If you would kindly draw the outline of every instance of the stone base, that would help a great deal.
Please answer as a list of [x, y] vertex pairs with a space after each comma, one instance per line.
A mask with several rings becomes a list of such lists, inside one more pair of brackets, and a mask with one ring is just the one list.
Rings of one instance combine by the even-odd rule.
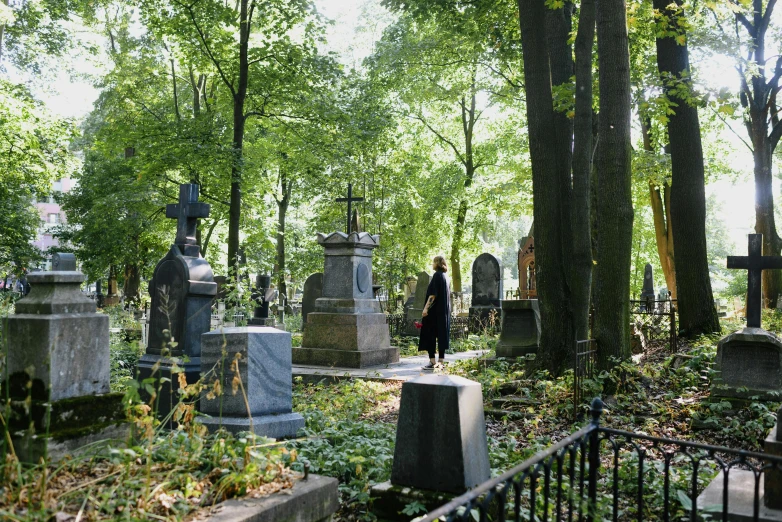
[[247, 417], [198, 417], [198, 421], [208, 428], [210, 432], [214, 432], [221, 427], [235, 435], [241, 432], [253, 431], [256, 435], [275, 439], [292, 438], [296, 436], [299, 429], [303, 428], [305, 423], [304, 419], [299, 413], [286, 413], [282, 414], [255, 416], [251, 419]]
[[47, 463], [55, 463], [66, 457], [75, 458], [83, 456], [101, 454], [110, 446], [114, 448], [126, 445], [131, 435], [131, 425], [124, 422], [101, 427], [99, 426], [90, 428], [94, 430], [78, 436], [60, 439], [38, 435], [27, 436], [18, 434], [11, 437], [15, 452], [20, 461], [39, 465], [41, 457], [44, 457]]
[[754, 397], [766, 401], [782, 401], [782, 340], [766, 330], [748, 327], [724, 338], [719, 342], [715, 364], [716, 375], [711, 388], [712, 396], [729, 398], [750, 399]]
[[[729, 473], [728, 513], [727, 522], [750, 522], [754, 520], [755, 478], [754, 472], [736, 469], [732, 469]], [[723, 499], [724, 474], [720, 473], [703, 492], [697, 499], [697, 504], [699, 512], [711, 512], [714, 519], [721, 518]], [[782, 510], [776, 510], [768, 508], [763, 501], [764, 493], [764, 485], [761, 477], [759, 485], [759, 522], [782, 522]]]
[[[179, 377], [171, 372], [175, 360], [158, 355], [144, 354], [138, 362], [138, 374], [137, 378], [140, 382], [153, 376], [157, 381], [152, 385], [158, 391], [158, 418], [162, 420], [167, 417], [179, 402], [180, 398], [178, 393], [179, 387]], [[201, 366], [200, 357], [195, 357], [186, 362], [177, 361], [177, 365], [184, 370], [187, 384], [194, 384], [200, 379]], [[148, 397], [142, 386], [139, 390], [142, 400], [147, 401]], [[164, 377], [170, 380], [161, 384], [159, 380]], [[161, 364], [153, 374], [153, 368], [157, 363]], [[174, 422], [168, 421], [168, 427], [172, 427]]]
[[329, 349], [302, 347], [297, 347], [292, 349], [293, 364], [307, 366], [318, 366], [352, 368], [362, 368], [385, 365], [398, 362], [400, 357], [400, 351], [398, 347], [381, 348], [372, 350], [354, 351], [335, 349]]
[[196, 516], [193, 522], [328, 522], [339, 507], [338, 479], [310, 474], [307, 479], [297, 480], [290, 489], [260, 499], [246, 498], [228, 500], [219, 504], [206, 513]]
[[482, 306], [478, 305], [469, 308], [469, 327], [471, 333], [481, 333], [485, 330], [490, 329], [491, 322], [491, 318], [494, 317], [494, 327], [496, 328], [500, 326], [501, 322], [501, 315], [502, 311], [501, 306]]
[[422, 320], [422, 315], [423, 309], [410, 308], [406, 310], [405, 319], [405, 327], [403, 331], [404, 335], [414, 337], [420, 337], [421, 330], [418, 328], [416, 328], [414, 322]]
[[418, 502], [424, 505], [428, 513], [455, 498], [454, 494], [412, 488], [404, 486], [394, 485], [389, 481], [372, 486], [370, 493], [373, 500], [371, 512], [383, 520], [400, 521], [409, 521], [412, 516], [401, 513], [407, 505], [413, 502]]
[[248, 326], [259, 326], [276, 327], [276, 317], [261, 318], [257, 318], [253, 317], [248, 320]]
[[500, 337], [496, 347], [496, 357], [513, 358], [524, 356], [538, 351], [541, 333], [540, 320], [540, 313], [537, 299], [526, 299], [524, 300], [506, 300], [502, 302], [502, 325]]

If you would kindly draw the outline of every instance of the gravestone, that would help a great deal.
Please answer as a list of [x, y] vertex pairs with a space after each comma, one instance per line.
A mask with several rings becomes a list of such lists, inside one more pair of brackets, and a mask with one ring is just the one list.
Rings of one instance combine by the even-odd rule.
[[188, 384], [197, 382], [200, 375], [201, 335], [210, 330], [211, 308], [217, 289], [211, 267], [201, 255], [196, 239], [197, 219], [209, 216], [209, 204], [198, 203], [198, 184], [182, 184], [180, 188], [179, 203], [167, 205], [166, 212], [167, 218], [177, 218], [177, 230], [175, 242], [166, 256], [157, 265], [148, 289], [151, 299], [149, 337], [145, 355], [139, 361], [139, 379], [143, 380], [150, 377], [171, 379], [159, 385], [158, 414], [162, 419], [176, 406], [179, 380], [171, 371], [175, 364], [183, 370]]
[[[390, 346], [389, 329], [379, 301], [373, 298], [372, 285], [372, 251], [379, 246], [380, 236], [362, 232], [334, 232], [328, 235], [319, 233], [317, 239], [325, 251], [322, 297], [316, 300], [315, 311], [309, 313], [305, 324], [301, 347], [293, 348], [293, 364], [361, 368], [399, 361], [399, 349]], [[352, 197], [352, 189], [349, 185], [348, 198], [340, 198], [340, 201], [347, 201], [349, 210], [352, 201], [359, 200]], [[350, 227], [350, 209], [347, 222]]]
[[256, 277], [256, 283], [252, 294], [252, 298], [256, 304], [253, 317], [247, 323], [252, 326], [275, 326], [275, 319], [269, 315], [269, 308], [273, 298], [273, 292], [270, 287], [271, 285], [271, 276], [258, 274]]
[[654, 302], [656, 295], [654, 287], [653, 270], [651, 264], [646, 263], [644, 271], [644, 277], [642, 290], [640, 298], [641, 302], [641, 311], [653, 311], [654, 307]]
[[308, 314], [314, 311], [316, 306], [316, 301], [323, 295], [323, 273], [318, 272], [309, 276], [305, 282], [302, 301], [302, 324], [306, 324]]
[[74, 254], [55, 254], [51, 264], [56, 270], [28, 274], [32, 292], [16, 303], [15, 314], [6, 318], [3, 327], [8, 381], [3, 382], [2, 396], [11, 398], [11, 413], [6, 420], [16, 453], [21, 460], [37, 464], [40, 457], [56, 460], [92, 442], [114, 438], [123, 438], [128, 434], [121, 394], [110, 394], [109, 317], [96, 312], [96, 303], [82, 293], [80, 287], [85, 278], [77, 269]]
[[439, 499], [432, 491], [452, 496], [460, 494], [490, 479], [490, 469], [481, 384], [457, 376], [429, 374], [412, 379], [403, 384], [398, 419], [391, 481], [372, 487], [372, 497], [380, 497], [374, 504], [383, 515], [392, 518], [409, 501], [408, 497], [419, 498], [430, 510], [441, 504], [427, 505]]
[[420, 337], [420, 329], [416, 328], [414, 323], [422, 320], [423, 309], [426, 303], [426, 295], [429, 284], [431, 280], [431, 276], [426, 272], [420, 272], [417, 277], [416, 288], [412, 304], [406, 311], [405, 320], [405, 327], [404, 334], [408, 336]]
[[492, 317], [497, 324], [501, 321], [501, 312], [503, 289], [502, 269], [499, 260], [491, 254], [485, 253], [477, 257], [472, 266], [472, 300], [469, 312], [471, 332], [478, 333], [491, 325]]
[[537, 299], [522, 299], [520, 300], [503, 300], [502, 305], [502, 314], [501, 333], [496, 348], [496, 357], [515, 358], [537, 352], [540, 344], [541, 329], [539, 303]]
[[748, 256], [728, 256], [727, 267], [748, 269], [748, 291], [746, 311], [746, 328], [724, 338], [719, 342], [715, 364], [716, 375], [711, 388], [712, 395], [718, 397], [748, 399], [757, 396], [761, 400], [778, 401], [782, 399], [782, 341], [772, 333], [761, 328], [761, 270], [782, 268], [782, 257], [762, 256], [762, 234], [750, 234], [748, 241]]
[[533, 299], [537, 298], [535, 253], [534, 238], [534, 223], [530, 229], [528, 236], [522, 238], [519, 242], [520, 248], [518, 252], [519, 292], [518, 298], [523, 299]]
[[[199, 417], [199, 421], [213, 431], [221, 427], [235, 434], [244, 431], [251, 431], [257, 435], [274, 438], [294, 437], [299, 429], [304, 426], [304, 419], [300, 414], [292, 412], [292, 387], [291, 334], [271, 327], [250, 326], [227, 328], [202, 334], [201, 368], [207, 388], [201, 392], [199, 411], [209, 417]], [[213, 396], [214, 381], [221, 381], [222, 395]], [[238, 377], [242, 384], [234, 395], [232, 390], [234, 381]]]

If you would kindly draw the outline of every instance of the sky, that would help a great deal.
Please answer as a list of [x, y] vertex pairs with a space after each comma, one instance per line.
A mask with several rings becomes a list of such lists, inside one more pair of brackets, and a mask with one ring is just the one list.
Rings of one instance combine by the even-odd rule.
[[[382, 16], [383, 11], [378, 6], [380, 0], [314, 0], [318, 10], [335, 23], [329, 27], [327, 37], [330, 49], [338, 53], [346, 67], [354, 66], [371, 53], [374, 42], [380, 35], [387, 17]], [[753, 232], [754, 216], [754, 184], [751, 180], [752, 166], [752, 155], [734, 134], [725, 129], [723, 136], [733, 150], [726, 150], [728, 163], [743, 173], [738, 182], [723, 180], [707, 185], [707, 193], [716, 195], [721, 210], [720, 214], [727, 226], [738, 255], [746, 252], [746, 234]], [[42, 100], [55, 112], [64, 117], [80, 119], [88, 114], [99, 94], [99, 90], [88, 80], [74, 80], [65, 72], [61, 72], [56, 82], [49, 83], [56, 86], [56, 92], [40, 93]], [[728, 86], [735, 90], [738, 80], [737, 74], [726, 74], [726, 70], [732, 71], [732, 65], [728, 59], [721, 60], [713, 57], [693, 64], [700, 69], [700, 77], [712, 86]], [[77, 72], [86, 75], [101, 74], [101, 65], [87, 60], [74, 60], [73, 66]], [[369, 21], [369, 28], [361, 25], [361, 12], [367, 5], [372, 6]], [[775, 176], [774, 189], [777, 205], [782, 204], [779, 179]], [[745, 131], [736, 127], [737, 132], [743, 135]]]

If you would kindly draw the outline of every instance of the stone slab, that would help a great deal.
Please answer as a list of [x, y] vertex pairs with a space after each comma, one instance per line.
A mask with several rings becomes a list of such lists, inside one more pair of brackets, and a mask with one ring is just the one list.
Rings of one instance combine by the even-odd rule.
[[297, 480], [291, 488], [263, 498], [255, 499], [234, 499], [225, 501], [212, 508], [208, 513], [195, 517], [194, 522], [327, 522], [339, 507], [338, 480], [334, 478], [315, 475], [309, 475], [307, 479]]
[[[356, 351], [360, 352], [381, 350], [390, 348], [390, 334], [388, 326], [385, 321], [367, 325], [341, 324], [341, 319], [350, 319], [352, 316], [337, 316], [335, 322], [330, 324], [324, 324], [312, 322], [308, 323], [302, 339], [302, 347], [346, 351]], [[396, 362], [391, 360], [386, 360], [385, 363]]]
[[476, 258], [472, 266], [472, 302], [473, 306], [490, 306], [499, 307], [503, 294], [503, 272], [501, 264], [495, 256], [487, 253], [483, 253]]
[[502, 322], [501, 333], [496, 348], [497, 357], [513, 358], [524, 356], [531, 353], [537, 353], [539, 346], [541, 333], [539, 304], [537, 299], [525, 299], [523, 300], [503, 300], [502, 305]]
[[458, 376], [431, 374], [418, 377], [403, 383], [401, 397], [391, 480], [392, 484], [428, 490], [459, 494], [490, 479], [490, 471], [482, 392], [480, 384]]
[[429, 512], [441, 506], [455, 498], [454, 494], [424, 490], [402, 486], [393, 485], [389, 480], [371, 487], [370, 494], [373, 498], [372, 507], [372, 512], [382, 520], [403, 521], [410, 521], [410, 516], [401, 513], [409, 503], [416, 502], [423, 504]]
[[[244, 417], [292, 412], [291, 372], [291, 334], [271, 327], [249, 326], [224, 328], [203, 334], [201, 341], [201, 373], [214, 372], [206, 378], [207, 384], [221, 378], [224, 394], [212, 400], [206, 399], [207, 389], [201, 393], [200, 411], [205, 414]], [[234, 358], [238, 354], [239, 375], [246, 394], [246, 402], [240, 391], [235, 396], [231, 393], [234, 376]]]
[[316, 300], [322, 297], [323, 291], [323, 273], [318, 272], [309, 276], [304, 284], [301, 312], [302, 314], [302, 322], [306, 324], [308, 314], [315, 311]]
[[[297, 347], [292, 349], [292, 357], [294, 365], [316, 366], [349, 368], [364, 368], [380, 366], [398, 362], [400, 354], [399, 348], [390, 346], [386, 348], [355, 350], [327, 348]], [[386, 328], [386, 336], [389, 330]]]
[[766, 330], [748, 327], [724, 338], [719, 342], [715, 364], [716, 375], [710, 391], [713, 396], [742, 399], [757, 397], [761, 400], [778, 401], [782, 399], [782, 340]]
[[279, 414], [248, 417], [198, 417], [198, 421], [205, 426], [212, 432], [218, 429], [223, 428], [235, 435], [241, 432], [253, 431], [256, 435], [275, 439], [292, 438], [296, 436], [298, 431], [304, 427], [305, 421], [301, 414], [291, 412]]
[[[335, 382], [345, 379], [386, 380], [403, 382], [427, 374], [421, 368], [429, 362], [427, 355], [400, 358], [399, 362], [377, 366], [373, 366], [360, 369], [345, 367], [324, 368], [319, 366], [293, 365], [293, 380], [300, 379], [305, 383]], [[446, 355], [446, 362], [478, 358], [486, 355], [490, 351], [480, 350], [476, 350]]]
[[[754, 521], [755, 479], [755, 472], [743, 470], [734, 469], [729, 472], [728, 514], [727, 521], [732, 522], [750, 522]], [[724, 474], [720, 473], [703, 492], [697, 499], [697, 505], [700, 512], [707, 511], [713, 513], [713, 518], [721, 518], [723, 502], [723, 494]], [[762, 476], [759, 480], [759, 522], [782, 522], [782, 510], [773, 510], [765, 506], [763, 501], [764, 491]]]

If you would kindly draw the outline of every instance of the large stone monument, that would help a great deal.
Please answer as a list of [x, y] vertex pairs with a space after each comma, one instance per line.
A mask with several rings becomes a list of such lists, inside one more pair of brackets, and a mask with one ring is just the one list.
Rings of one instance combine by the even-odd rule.
[[494, 255], [484, 253], [477, 257], [472, 266], [472, 300], [469, 312], [470, 322], [470, 328], [472, 332], [478, 332], [490, 326], [492, 317], [499, 324], [501, 317], [501, 311], [503, 292], [503, 281], [501, 264]]
[[210, 330], [211, 306], [217, 290], [211, 267], [201, 255], [196, 239], [197, 218], [208, 217], [210, 205], [198, 202], [198, 184], [184, 184], [180, 186], [179, 203], [166, 205], [166, 217], [177, 219], [176, 239], [169, 252], [156, 266], [149, 288], [151, 299], [149, 340], [145, 355], [139, 361], [139, 380], [151, 377], [170, 379], [160, 384], [158, 407], [159, 417], [165, 417], [176, 404], [179, 379], [171, 373], [174, 364], [183, 369], [188, 384], [197, 382], [201, 369], [201, 335]]
[[[359, 368], [391, 363], [399, 361], [399, 349], [390, 346], [389, 329], [379, 301], [373, 298], [372, 283], [372, 253], [379, 245], [379, 236], [363, 232], [351, 231], [350, 233], [334, 232], [328, 235], [319, 233], [317, 239], [319, 244], [324, 247], [325, 256], [322, 297], [316, 300], [315, 311], [308, 314], [301, 347], [293, 348], [293, 364]], [[349, 184], [348, 198], [339, 198], [349, 204], [362, 198], [352, 198], [352, 188]], [[346, 223], [350, 224], [350, 209]]]
[[420, 272], [417, 277], [416, 288], [412, 304], [405, 312], [405, 328], [404, 333], [408, 336], [420, 337], [420, 329], [416, 328], [414, 322], [422, 320], [423, 309], [426, 303], [426, 295], [429, 284], [431, 280], [431, 276], [426, 272]]
[[528, 236], [522, 238], [519, 242], [520, 247], [518, 253], [519, 291], [518, 299], [533, 299], [537, 298], [536, 280], [536, 269], [534, 248], [534, 223], [530, 229]]
[[[114, 438], [123, 438], [128, 434], [121, 394], [110, 394], [109, 317], [96, 312], [96, 303], [81, 292], [80, 286], [86, 277], [77, 271], [74, 254], [54, 254], [52, 262], [54, 271], [29, 273], [31, 292], [16, 303], [15, 314], [6, 318], [3, 326], [8, 380], [3, 382], [2, 396], [11, 398], [11, 411], [7, 423], [16, 454], [21, 460], [38, 464], [40, 457], [55, 460], [92, 442]], [[3, 447], [7, 439], [0, 427]]]
[[318, 272], [309, 276], [305, 282], [303, 290], [302, 305], [302, 325], [306, 324], [308, 315], [315, 310], [316, 302], [323, 294], [323, 273]]
[[717, 374], [712, 384], [711, 393], [717, 397], [748, 399], [758, 396], [761, 400], [778, 401], [782, 400], [782, 341], [772, 333], [761, 328], [761, 279], [762, 269], [782, 269], [782, 257], [762, 256], [762, 234], [750, 234], [748, 240], [748, 256], [728, 256], [727, 261], [727, 268], [748, 269], [748, 288], [746, 314], [746, 328], [723, 338], [718, 345], [715, 367]]
[[403, 384], [401, 397], [391, 480], [372, 488], [372, 496], [379, 497], [375, 504], [381, 514], [392, 519], [397, 518], [399, 510], [414, 499], [421, 502], [430, 510], [444, 503], [448, 498], [465, 492], [491, 478], [481, 387], [479, 383], [457, 376], [429, 374], [412, 379]]
[[271, 276], [259, 274], [256, 277], [256, 283], [252, 294], [252, 298], [256, 304], [254, 308], [253, 316], [247, 323], [252, 326], [275, 326], [275, 318], [269, 316], [269, 308], [273, 298], [273, 290], [270, 289], [271, 283]]
[[519, 300], [502, 300], [502, 319], [500, 336], [496, 348], [496, 357], [516, 358], [537, 352], [540, 344], [541, 328], [539, 304], [537, 299], [523, 299]]
[[[304, 419], [300, 414], [292, 412], [292, 389], [291, 334], [271, 327], [250, 326], [225, 328], [203, 334], [202, 341], [201, 367], [207, 387], [201, 394], [199, 411], [210, 417], [199, 417], [199, 421], [213, 431], [221, 427], [235, 434], [244, 431], [250, 431], [262, 436], [274, 438], [294, 437], [299, 429], [304, 426]], [[215, 380], [221, 381], [222, 395], [213, 394]], [[236, 378], [241, 382], [241, 386], [233, 386]]]

